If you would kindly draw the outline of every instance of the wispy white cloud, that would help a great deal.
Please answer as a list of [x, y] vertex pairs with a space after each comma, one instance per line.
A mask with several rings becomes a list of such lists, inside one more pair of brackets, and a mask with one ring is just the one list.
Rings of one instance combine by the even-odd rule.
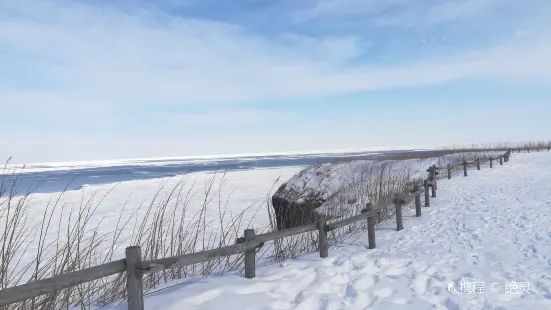
[[462, 0], [430, 1], [422, 0], [418, 1], [396, 0], [316, 0], [313, 5], [294, 12], [294, 21], [300, 23], [314, 20], [333, 19], [343, 18], [344, 19], [357, 18], [361, 17], [371, 19], [376, 25], [394, 25], [401, 26], [413, 24], [429, 24], [453, 21], [459, 19], [480, 16], [502, 6], [506, 6], [512, 2], [511, 0]]
[[198, 105], [216, 103], [229, 103], [252, 100], [323, 95], [443, 82], [459, 78], [483, 76], [497, 76], [510, 78], [547, 76], [551, 74], [547, 54], [551, 48], [546, 38], [509, 41], [499, 47], [461, 55], [391, 67], [370, 67], [360, 64], [351, 67], [341, 66], [361, 53], [365, 43], [356, 36], [330, 37], [309, 37], [287, 33], [269, 38], [253, 34], [241, 27], [223, 23], [169, 16], [159, 12], [126, 12], [111, 8], [92, 7], [84, 4], [61, 5], [54, 2], [23, 0], [8, 5], [16, 14], [0, 22], [0, 41], [4, 49], [16, 53], [23, 53], [35, 61], [40, 60], [30, 74], [47, 81], [54, 86], [46, 91], [32, 92], [0, 92], [0, 101], [4, 104], [70, 106], [84, 105], [105, 106]]
[[459, 1], [444, 1], [428, 9], [425, 16], [426, 17], [421, 20], [430, 23], [439, 23], [458, 19], [468, 17], [473, 17], [482, 16], [489, 11], [497, 9], [502, 5], [508, 1], [506, 0], [463, 0]]
[[364, 15], [365, 16], [370, 16], [382, 13], [386, 10], [405, 5], [411, 1], [401, 0], [318, 0], [313, 2], [313, 5], [297, 10], [293, 13], [294, 21], [298, 23], [306, 22], [318, 19], [326, 18], [351, 17]]
[[[50, 104], [57, 100], [59, 104], [76, 105], [75, 96], [81, 96], [80, 102], [94, 101], [98, 104], [107, 105], [195, 104], [232, 102], [259, 98], [280, 91], [278, 84], [283, 79], [306, 77], [316, 75], [319, 71], [356, 55], [358, 47], [353, 37], [325, 38], [319, 39], [290, 34], [281, 36], [276, 43], [262, 37], [248, 34], [244, 29], [227, 24], [168, 16], [158, 12], [144, 20], [142, 15], [135, 15], [111, 9], [100, 9], [83, 5], [69, 8], [51, 3], [35, 6], [31, 0], [11, 8], [26, 18], [10, 18], [0, 23], [0, 41], [5, 49], [13, 53], [24, 54], [33, 60], [41, 60], [30, 74], [46, 80], [55, 86], [45, 92], [41, 91], [37, 97]], [[4, 101], [33, 102], [32, 93], [25, 92], [19, 101], [17, 97], [17, 92], [2, 93]], [[44, 21], [44, 16], [52, 16]]]

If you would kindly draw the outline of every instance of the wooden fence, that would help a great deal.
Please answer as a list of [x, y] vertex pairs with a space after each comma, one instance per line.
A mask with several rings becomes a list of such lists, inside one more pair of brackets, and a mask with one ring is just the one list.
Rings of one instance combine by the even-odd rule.
[[[236, 244], [215, 249], [177, 256], [159, 259], [142, 261], [141, 248], [136, 246], [126, 248], [126, 258], [121, 260], [42, 280], [6, 289], [0, 291], [0, 307], [54, 292], [105, 277], [126, 272], [127, 287], [128, 310], [144, 310], [143, 293], [143, 276], [149, 273], [201, 263], [233, 255], [244, 253], [245, 278], [255, 278], [256, 250], [266, 242], [307, 232], [318, 231], [319, 237], [319, 251], [321, 259], [328, 257], [329, 246], [328, 239], [328, 232], [362, 221], [367, 221], [369, 249], [376, 248], [375, 235], [375, 217], [378, 211], [394, 206], [396, 219], [396, 227], [398, 231], [404, 229], [403, 222], [402, 207], [414, 201], [417, 218], [422, 215], [421, 195], [424, 195], [424, 207], [430, 207], [430, 197], [436, 197], [437, 191], [437, 181], [442, 170], [447, 170], [449, 180], [452, 176], [452, 170], [463, 167], [464, 176], [468, 176], [468, 166], [475, 165], [480, 170], [481, 160], [477, 160], [454, 166], [439, 167], [433, 166], [428, 169], [428, 178], [423, 182], [423, 186], [415, 183], [410, 193], [404, 197], [397, 195], [393, 201], [379, 204], [375, 206], [370, 203], [358, 215], [335, 221], [328, 221], [325, 215], [320, 215], [316, 223], [293, 228], [256, 235], [254, 229], [245, 229], [243, 237]], [[511, 150], [503, 155], [495, 158], [489, 158], [490, 168], [497, 160], [502, 165], [509, 160]]]

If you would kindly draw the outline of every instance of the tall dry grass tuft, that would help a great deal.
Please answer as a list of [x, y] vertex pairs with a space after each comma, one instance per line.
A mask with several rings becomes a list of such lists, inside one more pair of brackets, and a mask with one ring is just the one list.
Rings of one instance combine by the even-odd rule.
[[0, 218], [4, 228], [0, 237], [1, 248], [0, 259], [0, 289], [2, 289], [16, 285], [20, 282], [26, 272], [32, 268], [32, 265], [23, 261], [24, 254], [30, 247], [24, 243], [30, 238], [34, 238], [35, 231], [28, 224], [28, 212], [29, 204], [27, 202], [29, 197], [28, 193], [16, 200], [12, 199], [17, 189], [17, 180], [19, 175], [17, 170], [8, 169], [9, 159], [4, 166], [0, 178]]
[[[5, 170], [0, 177], [0, 209], [2, 253], [0, 259], [0, 289], [6, 288], [79, 270], [122, 258], [125, 247], [132, 245], [141, 245], [144, 260], [180, 255], [231, 245], [264, 209], [264, 204], [252, 205], [237, 213], [229, 208], [232, 190], [228, 188], [226, 174], [214, 174], [206, 178], [203, 192], [199, 192], [197, 184], [183, 175], [175, 184], [163, 183], [149, 200], [130, 212], [125, 212], [125, 204], [112, 227], [105, 227], [106, 215], [98, 214], [98, 209], [114, 190], [116, 186], [103, 193], [95, 192], [77, 202], [67, 202], [65, 191], [47, 203], [41, 213], [31, 212], [34, 206], [31, 194], [17, 196], [17, 179], [21, 171], [9, 171]], [[119, 275], [97, 280], [68, 289], [1, 308], [4, 309], [67, 309], [73, 307], [87, 309], [120, 301], [125, 298], [125, 276]], [[144, 279], [145, 292], [151, 292], [177, 279], [223, 273], [241, 269], [242, 257], [238, 255], [204, 263], [147, 275]], [[191, 206], [191, 200], [200, 196], [202, 206]], [[269, 224], [259, 230], [269, 231]]]

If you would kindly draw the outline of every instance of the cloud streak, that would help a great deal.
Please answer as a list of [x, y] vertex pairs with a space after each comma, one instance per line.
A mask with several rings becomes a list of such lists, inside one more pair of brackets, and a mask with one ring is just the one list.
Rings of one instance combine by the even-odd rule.
[[[21, 105], [36, 103], [38, 98], [49, 105], [72, 106], [79, 104], [112, 106], [125, 105], [221, 104], [272, 98], [287, 98], [366, 91], [375, 89], [439, 83], [454, 79], [482, 76], [497, 76], [511, 78], [541, 77], [550, 75], [547, 55], [551, 47], [545, 39], [507, 42], [500, 47], [440, 59], [384, 68], [360, 64], [353, 67], [341, 66], [362, 52], [362, 39], [354, 36], [334, 37], [309, 37], [284, 33], [274, 38], [268, 38], [248, 33], [247, 29], [229, 24], [169, 16], [160, 12], [129, 13], [110, 8], [100, 9], [81, 4], [69, 8], [51, 3], [41, 6], [34, 2], [21, 2], [11, 8], [27, 18], [14, 18], [1, 22], [0, 39], [4, 48], [13, 53], [24, 53], [39, 64], [29, 73], [54, 85], [49, 91], [36, 93], [0, 92], [1, 101]], [[442, 5], [429, 14], [444, 17]], [[43, 16], [56, 16], [45, 21]]]
[[346, 19], [361, 17], [373, 20], [374, 24], [381, 26], [393, 26], [437, 24], [476, 17], [487, 13], [499, 8], [508, 6], [513, 1], [509, 0], [464, 0], [430, 1], [384, 0], [316, 0], [312, 6], [298, 10], [294, 14], [294, 20], [299, 23], [329, 19], [333, 20]]

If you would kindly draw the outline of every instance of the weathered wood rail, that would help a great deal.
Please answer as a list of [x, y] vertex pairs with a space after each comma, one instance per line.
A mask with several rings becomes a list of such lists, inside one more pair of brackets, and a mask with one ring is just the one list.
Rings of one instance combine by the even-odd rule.
[[[363, 221], [367, 222], [369, 249], [376, 248], [375, 228], [377, 212], [386, 208], [394, 207], [396, 211], [396, 230], [404, 230], [402, 206], [415, 202], [416, 217], [422, 216], [421, 194], [425, 196], [424, 207], [430, 207], [430, 198], [437, 196], [437, 181], [440, 170], [448, 170], [448, 179], [452, 179], [452, 170], [463, 167], [464, 177], [468, 176], [468, 167], [476, 164], [477, 170], [481, 170], [481, 161], [479, 159], [453, 166], [440, 167], [434, 166], [428, 168], [429, 175], [421, 187], [416, 181], [413, 188], [407, 196], [397, 195], [393, 202], [386, 202], [375, 205], [368, 203], [360, 214], [347, 218], [329, 222], [325, 215], [320, 215], [316, 223], [293, 228], [256, 235], [254, 229], [245, 229], [244, 236], [236, 244], [210, 250], [160, 259], [142, 261], [140, 246], [126, 248], [126, 258], [86, 269], [5, 289], [0, 291], [0, 307], [19, 302], [102, 278], [118, 274], [126, 273], [127, 282], [126, 287], [129, 310], [144, 310], [143, 291], [143, 276], [148, 273], [156, 272], [205, 262], [237, 254], [244, 254], [245, 278], [255, 278], [256, 250], [263, 246], [265, 242], [313, 231], [319, 231], [318, 246], [321, 259], [327, 257], [329, 250], [328, 233], [339, 228]], [[501, 165], [509, 160], [512, 150], [508, 150], [504, 155], [487, 159], [493, 169], [493, 160], [499, 160]]]

